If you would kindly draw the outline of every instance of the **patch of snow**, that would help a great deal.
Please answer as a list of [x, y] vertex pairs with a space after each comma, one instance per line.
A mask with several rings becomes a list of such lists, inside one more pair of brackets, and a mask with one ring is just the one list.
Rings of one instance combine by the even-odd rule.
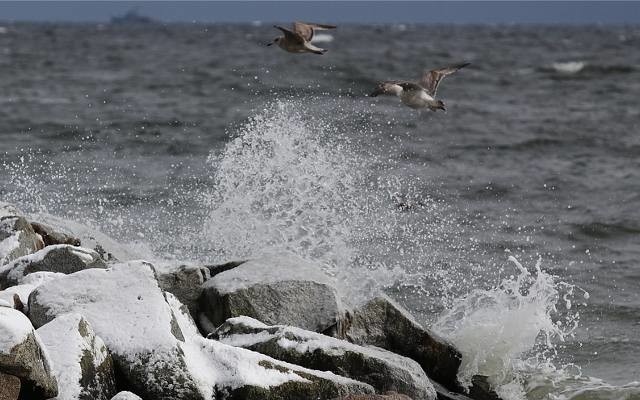
[[3, 300], [11, 304], [14, 304], [13, 298], [14, 294], [18, 295], [21, 301], [25, 306], [25, 314], [28, 310], [28, 300], [30, 293], [38, 286], [31, 284], [22, 284], [20, 285], [13, 286], [1, 291], [0, 292], [0, 300]]
[[47, 307], [52, 316], [72, 312], [76, 312], [84, 316], [94, 329], [112, 351], [121, 355], [130, 355], [134, 360], [136, 353], [153, 348], [159, 352], [172, 350], [175, 346], [176, 340], [169, 330], [157, 328], [171, 326], [171, 312], [156, 281], [154, 272], [150, 264], [143, 261], [130, 261], [132, 262], [115, 264], [107, 269], [87, 269], [57, 279], [42, 287], [38, 292], [37, 301]]
[[23, 342], [27, 338], [29, 334], [34, 332], [33, 326], [27, 317], [22, 313], [12, 308], [0, 307], [0, 354], [7, 354], [17, 345]]
[[35, 286], [39, 286], [42, 284], [58, 278], [66, 276], [66, 274], [57, 272], [43, 271], [36, 271], [25, 276], [21, 276], [18, 280], [18, 284], [30, 284]]

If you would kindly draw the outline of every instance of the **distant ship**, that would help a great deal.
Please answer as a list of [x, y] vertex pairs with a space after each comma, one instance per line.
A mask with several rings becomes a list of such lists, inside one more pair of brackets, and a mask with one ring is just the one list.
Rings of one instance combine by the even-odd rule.
[[144, 16], [139, 14], [137, 10], [134, 9], [129, 11], [123, 15], [119, 16], [115, 16], [110, 19], [110, 24], [149, 24], [157, 22], [150, 17]]

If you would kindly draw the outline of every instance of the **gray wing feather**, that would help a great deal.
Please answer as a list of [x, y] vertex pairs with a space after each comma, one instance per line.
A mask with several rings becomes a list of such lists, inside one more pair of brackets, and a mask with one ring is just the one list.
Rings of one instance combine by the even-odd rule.
[[460, 69], [465, 67], [471, 64], [467, 62], [432, 70], [425, 72], [419, 82], [420, 85], [425, 88], [428, 94], [435, 97], [440, 81], [445, 77], [452, 74]]
[[293, 31], [300, 35], [303, 38], [308, 41], [312, 40], [315, 30], [321, 30], [336, 29], [336, 26], [332, 25], [319, 24], [302, 22], [294, 22], [293, 27]]

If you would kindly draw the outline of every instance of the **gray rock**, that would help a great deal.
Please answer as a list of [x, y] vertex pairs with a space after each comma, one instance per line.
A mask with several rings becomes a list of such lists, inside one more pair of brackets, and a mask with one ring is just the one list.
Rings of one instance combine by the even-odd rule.
[[382, 392], [393, 390], [410, 396], [416, 400], [435, 400], [436, 391], [420, 366], [415, 361], [376, 347], [364, 347], [317, 333], [293, 327], [283, 326], [268, 326], [248, 317], [239, 317], [228, 320], [210, 336], [224, 343], [249, 349], [289, 363], [300, 365], [315, 370], [328, 371], [372, 385], [377, 391]]
[[23, 392], [30, 394], [25, 398], [44, 399], [57, 396], [58, 390], [57, 383], [50, 364], [46, 351], [28, 318], [20, 312], [11, 308], [0, 307], [0, 371], [6, 374], [12, 375], [20, 379], [23, 384]]
[[320, 271], [319, 267], [295, 256], [289, 255], [277, 255], [247, 261], [229, 270], [218, 274], [205, 283], [200, 302], [201, 313], [209, 320], [211, 326], [218, 326], [229, 318], [240, 316], [248, 316], [270, 325], [290, 325], [313, 331], [321, 332], [337, 323], [341, 316], [341, 309], [336, 290], [325, 275]]
[[65, 237], [79, 240], [83, 247], [91, 249], [97, 252], [106, 261], [122, 261], [133, 260], [143, 258], [143, 255], [123, 244], [117, 242], [108, 236], [94, 228], [66, 219], [43, 213], [31, 216], [31, 223], [47, 227], [47, 231], [52, 237], [55, 236], [59, 238]]
[[0, 400], [18, 400], [19, 395], [21, 387], [21, 383], [18, 377], [0, 372]]
[[463, 390], [457, 379], [458, 369], [461, 363], [461, 354], [452, 344], [420, 325], [409, 313], [386, 296], [380, 296], [354, 310], [337, 337], [345, 338], [353, 343], [377, 346], [412, 359], [418, 362], [429, 377], [452, 391], [459, 392]]
[[111, 353], [117, 371], [126, 385], [144, 398], [159, 400], [196, 400], [205, 399], [193, 374], [193, 370], [188, 368], [184, 349], [184, 338], [164, 295], [157, 283], [153, 266], [143, 261], [115, 264], [107, 269], [87, 269], [41, 284], [29, 297], [29, 316], [38, 328], [61, 314], [72, 312], [80, 314], [90, 323], [96, 333], [104, 342]]
[[118, 393], [110, 400], [142, 400], [140, 397], [135, 394], [131, 392], [125, 391], [123, 391]]
[[46, 347], [51, 359], [56, 377], [59, 384], [59, 392], [56, 400], [108, 400], [117, 392], [112, 358], [102, 340], [96, 335], [87, 321], [80, 314], [63, 314], [36, 330]]
[[202, 284], [210, 278], [210, 273], [208, 268], [203, 266], [187, 265], [173, 265], [157, 266], [157, 277], [159, 286], [165, 291], [171, 293], [176, 296], [181, 303], [187, 306], [192, 316], [196, 316], [198, 312], [198, 300], [203, 290]]
[[92, 250], [68, 245], [55, 245], [46, 247], [32, 254], [18, 258], [0, 269], [0, 288], [6, 288], [17, 284], [27, 275], [36, 272], [52, 272], [68, 274], [89, 268], [106, 268], [106, 264], [101, 258], [98, 253]]
[[29, 223], [24, 217], [16, 216], [4, 216], [0, 218], [0, 266], [6, 264], [15, 259], [32, 253], [44, 247], [44, 244], [40, 236], [36, 234]]
[[41, 236], [45, 246], [48, 246], [62, 244], [66, 244], [76, 246], [81, 246], [81, 240], [77, 238], [67, 234], [63, 232], [57, 231], [52, 227], [48, 225], [37, 222], [31, 222], [31, 225], [34, 231]]

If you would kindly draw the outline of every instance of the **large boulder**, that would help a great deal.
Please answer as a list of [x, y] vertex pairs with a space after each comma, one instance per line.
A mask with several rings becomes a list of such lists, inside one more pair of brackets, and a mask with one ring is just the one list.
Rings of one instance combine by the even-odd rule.
[[106, 268], [106, 264], [101, 258], [98, 253], [93, 250], [69, 245], [52, 245], [29, 255], [21, 257], [0, 268], [0, 288], [6, 288], [17, 284], [27, 275], [36, 272], [54, 272], [68, 274], [89, 268]]
[[228, 345], [215, 340], [206, 339], [201, 336], [187, 309], [172, 294], [167, 294], [167, 301], [171, 306], [177, 322], [185, 338], [185, 353], [188, 358], [188, 365], [196, 365], [200, 380], [211, 389], [211, 396], [219, 400], [294, 400], [327, 399], [344, 395], [373, 393], [374, 389], [370, 385], [327, 372], [313, 370], [277, 360], [259, 353]]
[[11, 308], [0, 307], [0, 372], [20, 379], [23, 387], [22, 392], [30, 399], [44, 399], [55, 397], [58, 392], [57, 383], [45, 348], [28, 318], [22, 313]]
[[204, 329], [211, 331], [228, 319], [239, 316], [249, 316], [270, 325], [290, 325], [317, 332], [321, 332], [335, 325], [341, 318], [342, 313], [337, 293], [330, 281], [317, 266], [293, 255], [275, 255], [247, 261], [231, 269], [216, 275], [204, 284], [204, 290], [200, 299], [200, 308], [204, 318], [200, 319]]
[[198, 300], [203, 290], [202, 284], [210, 278], [210, 271], [207, 267], [189, 264], [174, 264], [165, 262], [165, 263], [156, 264], [157, 276], [159, 285], [164, 291], [169, 292], [176, 296], [181, 303], [187, 306], [192, 316], [197, 316], [198, 308]]
[[36, 330], [46, 347], [52, 361], [54, 372], [58, 382], [59, 390], [56, 400], [108, 400], [117, 392], [112, 358], [102, 340], [96, 335], [88, 322], [80, 314], [63, 314]]
[[451, 390], [458, 392], [463, 390], [460, 385], [457, 378], [458, 369], [461, 363], [461, 353], [450, 343], [429, 330], [423, 327], [404, 309], [386, 296], [380, 296], [354, 310], [337, 336], [348, 340], [355, 344], [377, 346], [412, 359], [418, 362], [429, 377]]
[[313, 369], [331, 372], [370, 384], [379, 392], [396, 391], [410, 396], [416, 400], [435, 400], [436, 391], [420, 366], [413, 360], [376, 347], [364, 347], [318, 333], [287, 326], [268, 326], [249, 317], [236, 317], [228, 320], [210, 336], [224, 343], [250, 349], [277, 359]]
[[0, 266], [1, 266], [15, 259], [32, 253], [44, 247], [44, 244], [40, 236], [36, 234], [27, 220], [20, 216], [6, 215], [0, 218]]
[[163, 293], [157, 283], [153, 266], [140, 260], [112, 265], [109, 269], [87, 269], [44, 283], [33, 292], [29, 299], [29, 315], [35, 326], [39, 327], [66, 313], [77, 313], [82, 315], [111, 352], [117, 372], [126, 380], [127, 386], [143, 397], [156, 400], [197, 400], [209, 398], [200, 389], [196, 373], [188, 368], [183, 347], [184, 338]]

